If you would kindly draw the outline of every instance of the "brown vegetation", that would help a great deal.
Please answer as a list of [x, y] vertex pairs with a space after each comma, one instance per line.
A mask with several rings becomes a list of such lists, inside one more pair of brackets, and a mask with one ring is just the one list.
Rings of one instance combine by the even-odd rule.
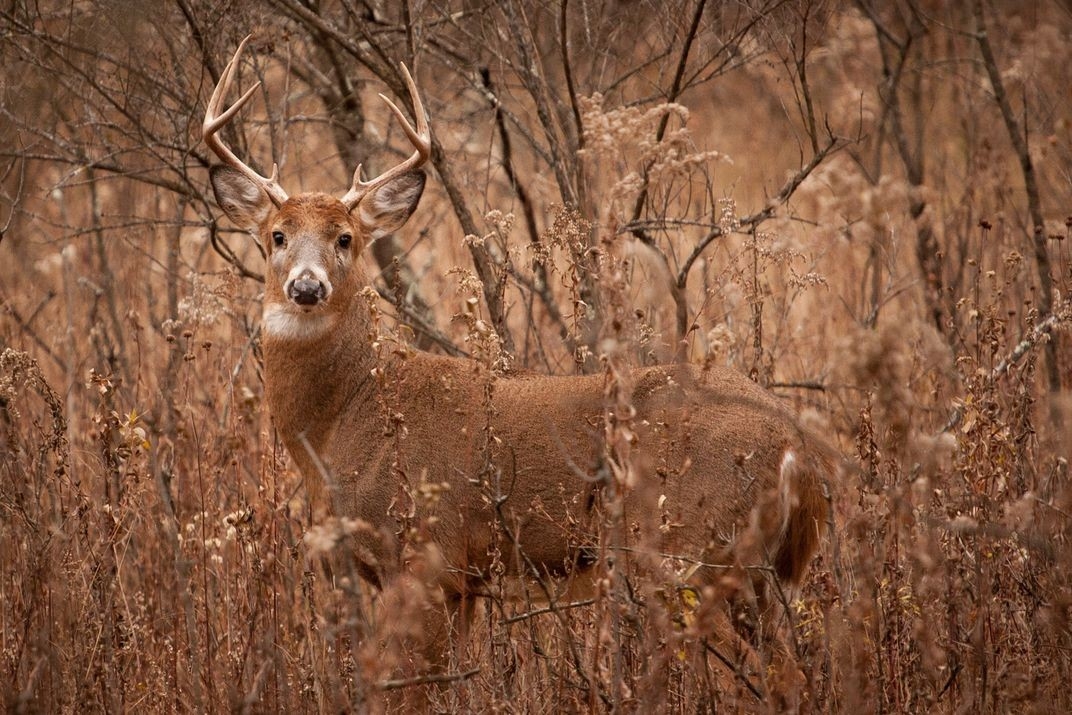
[[[0, 582], [0, 697], [12, 711], [360, 711], [420, 692], [446, 711], [695, 711], [800, 709], [843, 712], [1063, 712], [1072, 710], [1071, 458], [1072, 232], [1072, 15], [1062, 3], [686, 2], [672, 8], [639, 0], [458, 3], [271, 2], [11, 3], [0, 9]], [[369, 258], [371, 326], [385, 355], [417, 347], [479, 359], [490, 369], [590, 375], [607, 386], [608, 406], [628, 404], [628, 368], [676, 360], [735, 368], [783, 397], [848, 457], [843, 475], [827, 484], [834, 517], [800, 595], [788, 593], [775, 639], [754, 638], [758, 671], [720, 640], [718, 598], [683, 586], [672, 568], [640, 570], [608, 555], [625, 524], [608, 509], [595, 563], [598, 591], [578, 601], [543, 578], [519, 585], [496, 568], [512, 558], [506, 525], [489, 554], [489, 590], [475, 605], [482, 616], [445, 671], [424, 671], [404, 646], [422, 620], [412, 583], [375, 593], [334, 558], [360, 524], [318, 513], [265, 413], [259, 328], [264, 268], [261, 247], [219, 217], [208, 187], [209, 150], [198, 141], [205, 102], [239, 39], [252, 29], [254, 54], [240, 69], [243, 86], [263, 84], [224, 139], [241, 157], [278, 162], [282, 182], [296, 190], [344, 188], [359, 161], [373, 174], [410, 150], [374, 93], [406, 96], [398, 61], [413, 67], [435, 127], [422, 207], [402, 232], [374, 243]], [[416, 483], [409, 498], [437, 500], [435, 484]], [[629, 440], [619, 425], [605, 439]]]

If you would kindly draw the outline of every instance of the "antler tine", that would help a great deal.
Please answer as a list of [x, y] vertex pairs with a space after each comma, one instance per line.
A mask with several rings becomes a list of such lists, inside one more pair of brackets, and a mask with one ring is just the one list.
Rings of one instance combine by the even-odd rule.
[[236, 114], [246, 105], [260, 85], [259, 81], [251, 87], [232, 105], [220, 114], [220, 109], [230, 88], [241, 56], [252, 35], [247, 35], [241, 42], [231, 60], [225, 68], [207, 106], [202, 132], [204, 141], [220, 159], [224, 164], [237, 170], [258, 186], [263, 189], [276, 206], [280, 206], [289, 198], [278, 182], [278, 167], [274, 163], [271, 177], [264, 177], [240, 160], [222, 141], [217, 134], [220, 129], [231, 121]]
[[431, 152], [431, 141], [428, 117], [413, 78], [405, 64], [400, 63], [403, 76], [413, 104], [417, 127], [413, 127], [400, 109], [388, 98], [381, 93], [380, 96], [392, 110], [415, 149], [414, 153], [400, 164], [367, 182], [361, 180], [361, 165], [359, 164], [354, 174], [352, 186], [340, 200], [350, 210], [357, 206], [365, 195], [373, 189], [387, 183], [402, 174], [420, 167], [428, 160]]

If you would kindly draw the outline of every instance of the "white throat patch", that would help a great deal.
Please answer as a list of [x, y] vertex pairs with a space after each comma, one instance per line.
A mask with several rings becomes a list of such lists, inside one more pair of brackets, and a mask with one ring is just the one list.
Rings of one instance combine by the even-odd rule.
[[331, 326], [333, 322], [331, 314], [321, 311], [305, 312], [286, 305], [271, 304], [264, 307], [262, 323], [262, 330], [264, 334], [281, 340], [306, 341], [321, 337]]

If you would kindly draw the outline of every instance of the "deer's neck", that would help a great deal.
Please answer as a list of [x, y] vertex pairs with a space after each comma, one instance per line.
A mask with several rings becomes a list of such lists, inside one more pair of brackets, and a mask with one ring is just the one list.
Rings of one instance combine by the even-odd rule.
[[350, 312], [316, 337], [297, 339], [266, 333], [263, 340], [266, 396], [270, 412], [277, 430], [304, 473], [308, 473], [306, 455], [311, 449], [321, 455], [340, 422], [367, 414], [371, 420], [379, 412], [373, 408], [361, 409], [362, 405], [374, 401], [375, 381], [370, 374], [377, 362], [369, 338], [369, 320], [360, 301], [356, 301]]

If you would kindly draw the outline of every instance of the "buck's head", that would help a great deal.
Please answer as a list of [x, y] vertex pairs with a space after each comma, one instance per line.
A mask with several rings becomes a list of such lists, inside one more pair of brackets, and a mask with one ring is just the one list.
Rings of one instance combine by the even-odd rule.
[[218, 204], [236, 224], [256, 234], [268, 252], [263, 331], [274, 338], [299, 340], [314, 338], [324, 333], [350, 312], [352, 302], [365, 281], [358, 254], [371, 242], [400, 228], [414, 211], [422, 193], [426, 177], [420, 168], [430, 153], [430, 138], [426, 114], [409, 71], [401, 67], [413, 101], [417, 125], [415, 130], [393, 103], [385, 97], [415, 147], [414, 153], [400, 165], [367, 182], [361, 180], [361, 166], [357, 167], [350, 190], [339, 199], [319, 192], [289, 197], [278, 183], [276, 166], [269, 178], [260, 175], [238, 159], [215, 135], [251, 97], [256, 85], [223, 113], [219, 111], [248, 36], [227, 65], [208, 105], [203, 128], [204, 139], [225, 164], [212, 168], [211, 181]]

